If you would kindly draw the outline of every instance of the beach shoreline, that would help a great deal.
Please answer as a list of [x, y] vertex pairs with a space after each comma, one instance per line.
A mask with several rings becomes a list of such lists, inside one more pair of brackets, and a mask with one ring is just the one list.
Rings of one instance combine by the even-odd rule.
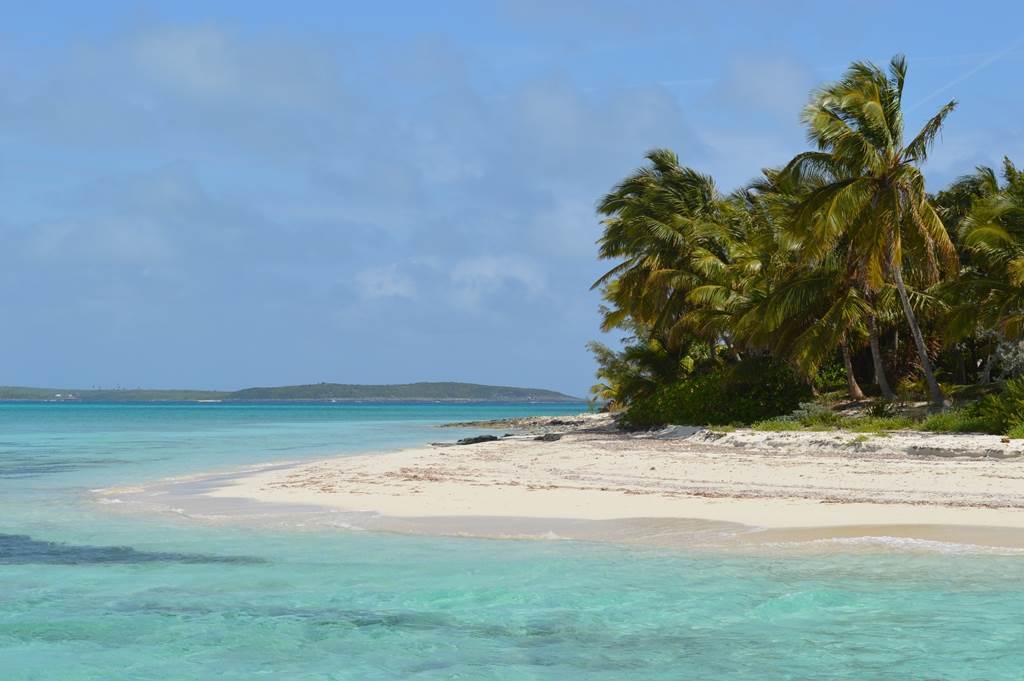
[[[983, 435], [946, 435], [904, 432], [871, 437], [843, 432], [716, 432], [703, 429], [676, 427], [648, 433], [622, 433], [603, 415], [544, 417], [459, 425], [502, 432], [495, 440], [466, 445], [443, 443], [385, 453], [357, 454], [165, 483], [159, 492], [141, 487], [135, 495], [174, 498], [175, 509], [205, 508], [196, 516], [274, 514], [274, 509], [312, 516], [315, 512], [349, 519], [341, 525], [379, 531], [478, 537], [598, 539], [647, 543], [693, 542], [695, 537], [720, 543], [776, 543], [887, 537], [1024, 548], [1024, 442]], [[125, 490], [103, 490], [101, 498], [126, 497]]]

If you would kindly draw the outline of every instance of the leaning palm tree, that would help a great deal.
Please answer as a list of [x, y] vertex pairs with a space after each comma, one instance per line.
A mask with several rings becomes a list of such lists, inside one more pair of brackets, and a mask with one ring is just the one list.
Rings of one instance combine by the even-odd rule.
[[887, 73], [873, 63], [855, 62], [840, 81], [827, 85], [815, 93], [801, 116], [817, 149], [797, 155], [782, 172], [794, 181], [812, 177], [820, 185], [797, 206], [792, 223], [807, 262], [820, 262], [843, 240], [847, 241], [848, 265], [868, 295], [881, 291], [890, 280], [896, 286], [905, 318], [915, 343], [932, 404], [939, 409], [946, 402], [933, 372], [928, 350], [904, 281], [904, 268], [909, 266], [937, 280], [941, 269], [955, 275], [958, 260], [952, 242], [925, 191], [925, 180], [919, 169], [949, 113], [957, 106], [954, 100], [942, 107], [909, 142], [904, 142], [902, 97], [907, 65], [902, 56], [893, 57]]

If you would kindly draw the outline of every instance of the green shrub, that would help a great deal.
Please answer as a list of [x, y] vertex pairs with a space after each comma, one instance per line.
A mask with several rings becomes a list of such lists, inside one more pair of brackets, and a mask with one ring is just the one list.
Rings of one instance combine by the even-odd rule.
[[754, 430], [774, 432], [803, 430], [805, 428], [798, 422], [789, 420], [785, 420], [781, 418], [777, 418], [754, 422], [751, 426]]
[[826, 431], [839, 429], [863, 433], [881, 433], [894, 430], [901, 430], [913, 427], [916, 423], [912, 418], [904, 416], [845, 416], [819, 404], [808, 403], [803, 405], [791, 414], [753, 424], [753, 429], [765, 431], [790, 431], [795, 430]]
[[981, 415], [977, 404], [972, 404], [963, 408], [931, 415], [924, 420], [919, 427], [923, 430], [934, 432], [967, 433], [1001, 433], [998, 427]]
[[803, 427], [812, 429], [819, 428], [829, 429], [839, 427], [844, 420], [843, 416], [824, 405], [813, 402], [800, 403], [800, 407], [788, 415], [780, 417], [776, 420], [786, 420], [796, 422]]
[[833, 411], [825, 405], [813, 402], [804, 402], [796, 409], [790, 413], [767, 420], [754, 423], [752, 427], [756, 430], [767, 431], [818, 430], [823, 431], [842, 427], [845, 418], [840, 414]]
[[1005, 382], [1002, 392], [987, 396], [978, 403], [978, 409], [981, 417], [991, 429], [991, 432], [1005, 434], [1024, 420], [1024, 378], [1018, 378]]
[[911, 428], [915, 425], [914, 419], [904, 416], [863, 416], [845, 420], [844, 427], [851, 432], [872, 433], [878, 433], [896, 430], [903, 430]]
[[630, 429], [643, 429], [661, 426], [669, 423], [699, 425], [748, 424], [790, 412], [810, 396], [809, 389], [787, 366], [766, 358], [753, 358], [659, 388], [650, 396], [638, 399], [628, 406], [621, 421], [623, 426]]
[[923, 430], [938, 432], [976, 432], [994, 434], [1005, 434], [1020, 433], [1012, 437], [1024, 436], [1024, 377], [1005, 382], [1001, 392], [986, 395], [983, 399], [955, 410], [930, 416], [920, 425]]
[[815, 388], [820, 392], [824, 392], [833, 389], [846, 389], [846, 373], [842, 362], [834, 361], [821, 366], [815, 375], [813, 380]]
[[871, 403], [866, 410], [866, 415], [875, 418], [886, 418], [895, 416], [898, 411], [897, 407], [893, 402], [882, 400]]

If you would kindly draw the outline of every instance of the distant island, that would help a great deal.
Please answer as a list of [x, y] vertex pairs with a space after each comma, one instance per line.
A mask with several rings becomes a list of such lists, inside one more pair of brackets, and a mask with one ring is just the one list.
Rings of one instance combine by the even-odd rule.
[[318, 402], [341, 401], [396, 401], [569, 402], [583, 402], [583, 399], [550, 390], [451, 382], [421, 382], [406, 384], [368, 385], [327, 383], [274, 387], [255, 387], [234, 391], [135, 389], [64, 389], [0, 386], [0, 400], [15, 401], [109, 401], [113, 402], [178, 401], [219, 401], [223, 402], [266, 401], [297, 401]]

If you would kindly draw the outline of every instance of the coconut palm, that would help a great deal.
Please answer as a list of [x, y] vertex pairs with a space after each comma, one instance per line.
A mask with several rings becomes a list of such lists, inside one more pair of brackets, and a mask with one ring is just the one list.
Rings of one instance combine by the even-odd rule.
[[[605, 298], [611, 305], [604, 313], [604, 330], [618, 327], [627, 321], [645, 329], [671, 346], [681, 344], [691, 329], [680, 321], [695, 306], [687, 294], [719, 275], [728, 256], [727, 236], [719, 223], [720, 198], [711, 178], [681, 165], [673, 151], [655, 150], [647, 154], [650, 165], [639, 169], [617, 186], [599, 204], [598, 211], [607, 217], [599, 243], [599, 257], [622, 260], [594, 283], [593, 288], [601, 288]], [[714, 344], [714, 331], [706, 339]]]
[[671, 384], [690, 374], [703, 351], [702, 347], [692, 343], [668, 350], [662, 342], [654, 338], [643, 339], [632, 337], [626, 339], [622, 351], [616, 351], [596, 341], [586, 344], [598, 364], [597, 375], [600, 382], [591, 388], [591, 392], [598, 399], [610, 404], [614, 407], [651, 394], [660, 386]]
[[[837, 346], [841, 351], [850, 397], [858, 401], [864, 397], [853, 371], [851, 354], [862, 344], [866, 330], [875, 317], [874, 310], [844, 266], [844, 259], [836, 254], [843, 251], [844, 243], [818, 263], [808, 264], [799, 257], [801, 249], [788, 227], [793, 211], [808, 194], [819, 187], [806, 178], [796, 183], [776, 170], [764, 170], [762, 178], [750, 184], [743, 192], [751, 225], [741, 243], [762, 255], [761, 277], [746, 293], [747, 304], [735, 314], [733, 322], [736, 333], [747, 345], [767, 349], [773, 356], [786, 359], [803, 375], [812, 378], [823, 363], [832, 357]], [[884, 371], [880, 371], [883, 393], [888, 397]]]
[[955, 275], [958, 260], [952, 242], [925, 191], [925, 182], [918, 165], [924, 161], [947, 116], [957, 106], [954, 100], [942, 107], [909, 142], [904, 141], [902, 96], [906, 73], [905, 59], [901, 55], [892, 59], [887, 73], [870, 62], [855, 62], [840, 81], [827, 85], [816, 92], [801, 116], [817, 149], [797, 155], [782, 172], [791, 182], [809, 178], [820, 186], [799, 202], [791, 226], [800, 242], [804, 259], [810, 263], [820, 262], [846, 240], [847, 265], [868, 296], [878, 293], [889, 281], [896, 286], [905, 319], [911, 330], [933, 406], [941, 408], [945, 401], [933, 371], [928, 351], [904, 278], [906, 268], [926, 278], [938, 278], [941, 269]]
[[946, 287], [946, 293], [954, 300], [947, 330], [952, 339], [991, 330], [1001, 339], [1018, 340], [1024, 335], [1024, 172], [1018, 171], [1009, 159], [1005, 159], [1003, 170], [1004, 185], [1000, 186], [996, 173], [991, 168], [979, 167], [975, 174], [961, 179], [952, 187], [951, 191], [973, 190], [973, 197], [959, 224], [959, 237], [966, 255], [964, 270], [958, 281]]
[[989, 384], [1001, 333], [994, 328], [995, 323], [991, 316], [992, 307], [978, 305], [971, 298], [976, 292], [971, 289], [990, 286], [983, 283], [988, 277], [983, 273], [988, 269], [970, 249], [964, 247], [962, 241], [966, 218], [977, 202], [990, 201], [1002, 190], [997, 173], [990, 167], [978, 166], [973, 173], [959, 177], [949, 186], [938, 193], [933, 201], [951, 236], [956, 241], [961, 261], [961, 274], [958, 280], [946, 282], [936, 290], [948, 306], [944, 328], [946, 345], [960, 344], [969, 351], [981, 351], [980, 365], [976, 359], [974, 367], [980, 369], [978, 379], [981, 384]]
[[761, 295], [751, 296], [751, 303], [735, 322], [737, 332], [746, 342], [767, 348], [773, 356], [786, 359], [804, 376], [813, 377], [823, 362], [832, 357], [836, 347], [840, 347], [850, 397], [855, 400], [863, 399], [864, 395], [853, 372], [851, 351], [862, 345], [866, 332], [865, 319], [872, 310], [855, 285], [851, 284], [840, 257], [827, 258], [814, 269], [793, 269]]

